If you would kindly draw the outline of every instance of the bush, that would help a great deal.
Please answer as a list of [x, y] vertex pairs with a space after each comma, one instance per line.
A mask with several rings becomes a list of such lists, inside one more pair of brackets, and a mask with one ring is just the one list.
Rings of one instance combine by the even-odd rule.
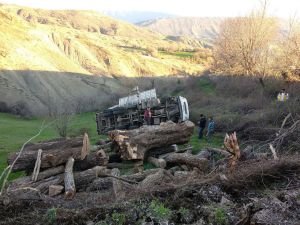
[[228, 220], [225, 210], [222, 208], [217, 208], [215, 211], [215, 216], [214, 220], [215, 220], [214, 222], [219, 225], [226, 225], [228, 224]]
[[151, 215], [155, 218], [159, 220], [167, 220], [171, 217], [172, 213], [171, 209], [168, 208], [162, 203], [157, 200], [152, 200], [151, 204], [150, 205], [150, 209]]
[[50, 225], [55, 223], [57, 218], [57, 209], [53, 207], [53, 208], [47, 210], [46, 216], [46, 220], [47, 224], [49, 224]]

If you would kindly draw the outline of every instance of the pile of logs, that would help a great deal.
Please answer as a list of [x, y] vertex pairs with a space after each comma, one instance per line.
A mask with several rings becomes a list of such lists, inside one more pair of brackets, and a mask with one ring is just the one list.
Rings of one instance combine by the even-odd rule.
[[[189, 121], [181, 123], [177, 124], [170, 122], [155, 126], [144, 126], [134, 130], [122, 131], [116, 130], [109, 133], [110, 140], [100, 142], [99, 145], [91, 147], [87, 133], [82, 137], [54, 140], [27, 145], [21, 154], [17, 153], [11, 154], [8, 158], [8, 164], [12, 165], [15, 159], [18, 158], [12, 169], [14, 171], [26, 171], [29, 176], [19, 178], [10, 183], [8, 190], [10, 192], [21, 192], [27, 190], [33, 190], [39, 193], [46, 194], [52, 197], [64, 193], [65, 199], [72, 199], [77, 192], [105, 191], [110, 190], [115, 196], [120, 191], [120, 183], [137, 187], [144, 188], [152, 182], [156, 182], [164, 176], [171, 180], [176, 170], [194, 170], [205, 171], [208, 167], [208, 159], [191, 154], [191, 148], [178, 149], [177, 144], [184, 144], [188, 142], [194, 131], [194, 124]], [[143, 171], [143, 163], [148, 162], [159, 168]], [[134, 168], [131, 175], [121, 175], [120, 171], [127, 168]]]

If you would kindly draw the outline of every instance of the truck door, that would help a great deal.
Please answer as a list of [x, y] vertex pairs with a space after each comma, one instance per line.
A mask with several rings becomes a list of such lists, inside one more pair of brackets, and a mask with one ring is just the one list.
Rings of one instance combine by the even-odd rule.
[[178, 104], [180, 112], [180, 117], [181, 121], [184, 121], [189, 120], [189, 111], [187, 99], [183, 97], [179, 96], [178, 97]]

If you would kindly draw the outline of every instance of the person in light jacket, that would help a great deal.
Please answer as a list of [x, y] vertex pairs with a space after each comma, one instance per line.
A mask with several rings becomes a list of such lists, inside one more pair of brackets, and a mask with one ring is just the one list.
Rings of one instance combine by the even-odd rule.
[[207, 141], [210, 142], [210, 140], [214, 132], [215, 127], [215, 123], [213, 119], [213, 117], [209, 117], [209, 120], [207, 130], [207, 136], [206, 134], [207, 138]]

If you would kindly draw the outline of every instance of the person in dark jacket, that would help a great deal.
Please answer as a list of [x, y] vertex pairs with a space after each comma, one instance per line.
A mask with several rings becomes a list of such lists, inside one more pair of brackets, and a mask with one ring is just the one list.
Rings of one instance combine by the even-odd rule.
[[152, 115], [151, 112], [150, 107], [147, 107], [147, 108], [144, 113], [144, 120], [145, 120], [147, 125], [151, 125], [151, 119]]
[[200, 116], [200, 121], [198, 122], [199, 126], [199, 132], [198, 137], [200, 140], [203, 136], [203, 132], [206, 126], [206, 119], [204, 115], [202, 113]]

